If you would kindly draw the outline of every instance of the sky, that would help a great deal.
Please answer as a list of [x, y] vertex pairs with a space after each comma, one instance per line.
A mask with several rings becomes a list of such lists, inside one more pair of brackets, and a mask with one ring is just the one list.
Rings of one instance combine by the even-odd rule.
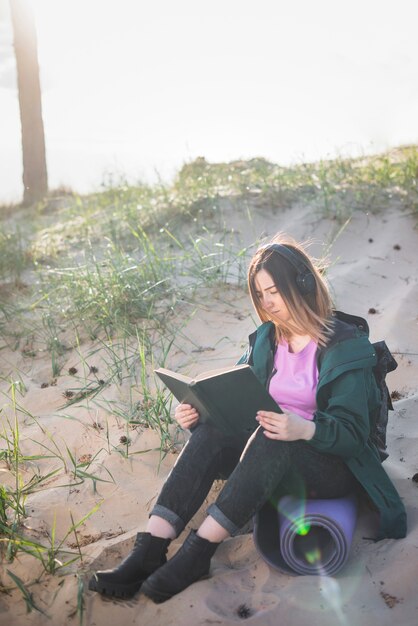
[[[379, 152], [394, 146], [418, 142], [418, 3], [414, 0], [351, 0], [343, 3], [335, 0], [215, 0], [41, 0], [30, 0], [36, 21], [50, 189], [63, 185], [82, 193], [96, 189], [109, 175], [126, 177], [131, 182], [169, 180], [184, 163], [203, 155], [209, 162], [261, 157], [284, 165], [304, 161]], [[20, 127], [12, 33], [7, 0], [0, 0], [0, 202], [18, 201], [22, 197]]]

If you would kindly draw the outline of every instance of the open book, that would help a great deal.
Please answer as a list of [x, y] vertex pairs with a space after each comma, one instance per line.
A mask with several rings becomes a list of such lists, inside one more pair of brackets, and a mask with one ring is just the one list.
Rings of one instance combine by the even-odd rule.
[[249, 434], [255, 430], [259, 423], [255, 419], [258, 410], [273, 411], [279, 413], [283, 412], [256, 376], [249, 365], [244, 364], [217, 370], [210, 371], [193, 378], [162, 368], [156, 369], [155, 372], [180, 403], [186, 403], [192, 405], [199, 413], [201, 422], [209, 421], [217, 428], [227, 434], [237, 434], [243, 431]]

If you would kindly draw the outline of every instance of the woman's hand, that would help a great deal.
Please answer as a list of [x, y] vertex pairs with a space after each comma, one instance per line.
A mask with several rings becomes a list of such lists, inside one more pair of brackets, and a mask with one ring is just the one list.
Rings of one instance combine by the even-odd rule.
[[195, 408], [188, 404], [179, 404], [176, 408], [174, 418], [183, 429], [189, 429], [194, 426], [198, 422], [199, 418], [199, 413]]
[[256, 419], [263, 428], [265, 436], [272, 439], [287, 441], [304, 440], [308, 440], [312, 439], [316, 428], [314, 422], [303, 418], [294, 413], [288, 412], [281, 414], [274, 412], [258, 411]]

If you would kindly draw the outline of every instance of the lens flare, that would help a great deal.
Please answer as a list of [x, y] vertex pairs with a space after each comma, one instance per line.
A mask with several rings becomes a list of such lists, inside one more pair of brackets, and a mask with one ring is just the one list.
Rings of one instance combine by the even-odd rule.
[[309, 532], [311, 528], [311, 525], [303, 520], [296, 520], [296, 534], [297, 534], [301, 536], [306, 536]]
[[309, 551], [305, 553], [305, 558], [308, 563], [312, 565], [316, 563], [320, 563], [321, 561], [321, 552], [319, 548], [317, 548], [317, 549]]
[[[314, 616], [325, 611], [334, 613], [336, 626], [348, 626], [348, 621], [343, 608], [356, 594], [361, 586], [368, 583], [369, 579], [365, 575], [366, 555], [356, 555], [356, 559], [347, 564], [344, 577], [340, 580], [335, 579], [327, 574], [323, 566], [326, 556], [321, 546], [315, 545], [314, 536], [318, 534], [318, 526], [312, 525], [307, 516], [308, 497], [302, 481], [293, 490], [294, 497], [299, 499], [299, 504], [291, 510], [280, 505], [281, 500], [285, 494], [278, 491], [268, 500], [277, 518], [276, 531], [280, 542], [280, 515], [294, 525], [294, 531], [298, 536], [297, 542], [299, 551], [299, 557], [315, 567], [318, 575], [316, 583], [313, 583], [311, 577], [300, 576], [292, 580], [292, 589], [297, 590], [291, 600], [294, 605], [303, 610], [311, 612]], [[311, 532], [314, 540], [310, 544], [310, 536]]]

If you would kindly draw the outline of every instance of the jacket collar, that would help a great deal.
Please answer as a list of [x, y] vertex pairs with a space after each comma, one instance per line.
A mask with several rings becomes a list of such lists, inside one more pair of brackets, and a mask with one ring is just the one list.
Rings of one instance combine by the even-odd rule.
[[[369, 328], [367, 323], [363, 318], [336, 311], [334, 313], [332, 334], [328, 343], [325, 347], [319, 347], [317, 351], [317, 361], [320, 374], [319, 387], [335, 378], [346, 371], [357, 368], [370, 367], [376, 365], [376, 353], [368, 338]], [[261, 324], [249, 337], [250, 362], [257, 377], [265, 384], [271, 372], [273, 365], [275, 342], [274, 324], [269, 321]]]

